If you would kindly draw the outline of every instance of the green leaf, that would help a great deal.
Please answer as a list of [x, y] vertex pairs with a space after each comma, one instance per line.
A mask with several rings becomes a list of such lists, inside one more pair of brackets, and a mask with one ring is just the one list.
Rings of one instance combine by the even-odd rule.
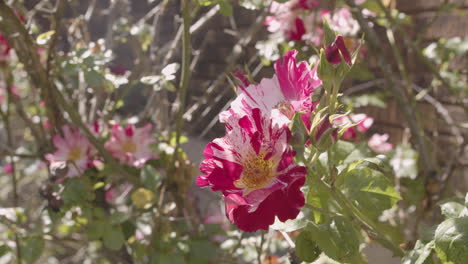
[[55, 31], [53, 30], [40, 34], [37, 38], [36, 41], [38, 45], [45, 45], [52, 37], [55, 33]]
[[[380, 172], [366, 167], [355, 167], [356, 168], [346, 170], [341, 173], [337, 179], [336, 186], [345, 193], [345, 195], [367, 214], [375, 218], [376, 218], [380, 215], [382, 211], [390, 208], [401, 198], [394, 188], [392, 182]], [[354, 163], [349, 166], [354, 167]]]
[[123, 245], [125, 241], [125, 239], [122, 231], [120, 226], [113, 226], [109, 224], [108, 223], [105, 227], [103, 235], [103, 239], [104, 245], [105, 247], [114, 250], [119, 250]]
[[329, 46], [330, 45], [334, 42], [336, 38], [336, 34], [330, 27], [328, 22], [329, 21], [324, 18], [323, 23], [323, 28], [325, 35], [324, 42], [325, 40], [325, 46]]
[[270, 226], [272, 229], [285, 232], [292, 232], [303, 228], [307, 226], [308, 222], [307, 218], [292, 219], [282, 222], [277, 218], [276, 217], [274, 224]]
[[290, 125], [291, 134], [291, 138], [290, 143], [299, 156], [303, 156], [304, 150], [304, 145], [306, 141], [307, 135], [307, 130], [301, 118], [301, 113], [295, 113], [292, 121]]
[[312, 262], [316, 260], [319, 256], [321, 254], [321, 250], [320, 249], [312, 238], [312, 232], [308, 231], [303, 231], [296, 239], [296, 253], [299, 258], [306, 262]]
[[339, 140], [332, 148], [331, 150], [333, 154], [332, 157], [332, 161], [334, 165], [346, 164], [360, 160], [364, 159], [371, 156], [371, 154], [369, 150], [365, 144], [355, 144], [350, 142]]
[[120, 224], [124, 222], [130, 218], [131, 216], [131, 214], [127, 212], [125, 212], [113, 211], [110, 217], [110, 222], [113, 224]]
[[217, 2], [214, 0], [198, 0], [199, 4], [203, 6], [207, 6], [215, 4]]
[[93, 200], [95, 197], [94, 193], [90, 192], [84, 184], [85, 178], [80, 178], [76, 177], [76, 178], [67, 179], [67, 181], [65, 184], [65, 188], [63, 192], [63, 198], [65, 203], [68, 204], [82, 203], [84, 202]]
[[445, 262], [458, 263], [466, 263], [466, 260], [468, 260], [468, 217], [462, 217], [458, 218], [451, 218], [441, 223], [437, 228], [435, 234], [435, 241], [436, 251], [441, 260]]
[[217, 252], [217, 251], [212, 249], [216, 246], [215, 245], [209, 241], [205, 240], [193, 240], [190, 244], [190, 250], [189, 255], [190, 263], [197, 264], [202, 264], [209, 263], [211, 259], [212, 260], [216, 258]]
[[335, 216], [328, 219], [325, 223], [320, 225], [311, 224], [306, 228], [310, 233], [310, 238], [315, 241], [316, 245], [329, 257], [340, 262], [344, 262], [358, 255], [360, 242], [359, 239], [359, 234], [350, 221], [343, 217]]
[[233, 14], [233, 10], [232, 6], [229, 2], [228, 0], [218, 0], [218, 3], [220, 7], [220, 13], [224, 16], [232, 16]]
[[140, 178], [142, 183], [145, 188], [151, 190], [155, 190], [160, 186], [162, 182], [162, 178], [161, 173], [152, 166], [150, 165], [145, 165], [141, 171], [140, 174]]
[[91, 240], [95, 240], [99, 239], [104, 235], [104, 231], [106, 227], [109, 224], [102, 220], [92, 220], [88, 226], [87, 234], [89, 239]]
[[9, 252], [10, 252], [10, 248], [6, 245], [1, 245], [0, 248], [0, 258], [5, 255]]
[[168, 263], [173, 264], [184, 264], [186, 263], [183, 256], [177, 254], [173, 254], [163, 253], [164, 254], [157, 253], [157, 255], [152, 257], [152, 264], [164, 264]]
[[86, 83], [90, 86], [93, 87], [99, 87], [103, 85], [105, 81], [106, 80], [102, 74], [95, 70], [86, 70], [88, 71], [84, 71], [84, 75]]
[[323, 82], [324, 87], [327, 92], [331, 93], [332, 82], [335, 77], [335, 71], [334, 67], [330, 64], [326, 58], [324, 49], [320, 50], [319, 62], [317, 70], [317, 73], [319, 77]]
[[424, 244], [420, 241], [418, 240], [415, 245], [414, 250], [410, 251], [404, 256], [402, 260], [402, 264], [427, 264], [432, 263], [432, 262], [431, 258], [429, 258], [435, 246], [435, 242], [433, 241], [429, 242], [428, 244]]
[[465, 207], [462, 200], [452, 199], [443, 201], [442, 200], [439, 204], [440, 208], [441, 206], [441, 211], [443, 215], [447, 218], [455, 218], [461, 216], [461, 214]]
[[[332, 202], [331, 197], [329, 192], [318, 177], [313, 177], [310, 181], [309, 185], [309, 189], [307, 193], [307, 204], [321, 209], [328, 210], [334, 205]], [[320, 211], [314, 210], [312, 208], [314, 220], [313, 221], [317, 224], [324, 222], [324, 217]]]
[[43, 238], [39, 236], [34, 236], [36, 237], [30, 237], [24, 240], [21, 247], [21, 251], [23, 259], [28, 263], [34, 263], [42, 254], [44, 247], [44, 242]]

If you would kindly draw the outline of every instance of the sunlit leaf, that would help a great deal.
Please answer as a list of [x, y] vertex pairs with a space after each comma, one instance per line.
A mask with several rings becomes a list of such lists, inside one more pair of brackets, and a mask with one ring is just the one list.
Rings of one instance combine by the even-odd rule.
[[458, 218], [451, 218], [446, 220], [439, 225], [436, 230], [435, 235], [435, 240], [436, 250], [438, 255], [442, 261], [453, 263], [464, 263], [468, 258], [468, 217], [462, 217]]

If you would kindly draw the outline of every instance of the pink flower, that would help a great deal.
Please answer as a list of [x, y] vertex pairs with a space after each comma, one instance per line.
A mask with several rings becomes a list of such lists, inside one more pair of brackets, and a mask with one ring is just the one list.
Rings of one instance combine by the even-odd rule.
[[345, 43], [342, 36], [337, 36], [334, 42], [325, 48], [325, 55], [328, 62], [335, 65], [339, 65], [342, 61], [342, 57], [349, 66], [351, 66], [352, 65], [351, 56], [348, 50], [345, 45]]
[[307, 16], [304, 20], [306, 27], [306, 32], [307, 32], [303, 37], [304, 41], [308, 44], [312, 44], [315, 46], [321, 46], [323, 42], [324, 31], [321, 27], [316, 25], [316, 22], [313, 21], [316, 19], [314, 15], [309, 15], [311, 16]]
[[316, 104], [311, 99], [311, 95], [318, 86], [321, 85], [321, 80], [317, 77], [316, 68], [310, 70], [306, 62], [296, 63], [296, 59], [297, 51], [291, 50], [284, 55], [282, 60], [278, 60], [274, 66], [276, 73], [271, 79], [264, 79], [258, 84], [252, 84], [246, 87], [239, 87], [238, 96], [231, 105], [231, 109], [220, 114], [220, 121], [226, 123], [227, 117], [235, 113], [241, 116], [246, 114], [250, 111], [250, 107], [258, 107], [264, 113], [268, 113], [272, 111], [277, 111], [290, 119], [299, 111], [304, 112], [301, 117], [308, 128], [310, 126], [309, 117]]
[[68, 162], [68, 172], [66, 177], [73, 177], [81, 175], [86, 169], [92, 166], [91, 157], [94, 153], [94, 149], [87, 139], [80, 131], [66, 125], [62, 127], [63, 137], [57, 134], [53, 136], [53, 141], [56, 151], [52, 154], [46, 154], [46, 159], [50, 162], [52, 167], [56, 163]]
[[[296, 2], [293, 8], [301, 8], [307, 10], [311, 10], [315, 8], [319, 5], [319, 1], [317, 0], [296, 0], [297, 4]], [[293, 2], [295, 1], [290, 1]]]
[[297, 14], [292, 9], [291, 3], [286, 3], [282, 4], [273, 2], [270, 10], [273, 15], [267, 17], [264, 24], [267, 26], [267, 30], [273, 33], [277, 32], [281, 32], [288, 41], [302, 41], [302, 36], [306, 33], [306, 29], [303, 20], [297, 16]]
[[327, 20], [329, 24], [331, 29], [341, 35], [348, 36], [355, 36], [360, 28], [359, 24], [352, 16], [351, 11], [347, 8], [341, 8], [334, 11], [332, 15], [329, 11], [322, 13], [322, 17]]
[[107, 128], [103, 122], [95, 120], [92, 124], [88, 124], [87, 126], [90, 132], [96, 137], [98, 137], [104, 133], [106, 133], [107, 129]]
[[303, 20], [300, 18], [296, 17], [293, 21], [290, 21], [290, 23], [284, 33], [287, 40], [294, 41], [300, 41], [302, 40], [302, 36], [306, 33], [305, 26]]
[[3, 166], [3, 170], [5, 174], [11, 174], [13, 171], [13, 165], [12, 163], [8, 163]]
[[393, 148], [393, 144], [387, 142], [388, 138], [389, 140], [389, 135], [387, 134], [375, 134], [369, 139], [368, 144], [369, 148], [378, 153], [385, 153], [391, 151]]
[[4, 35], [0, 34], [0, 62], [3, 61], [5, 61], [9, 59], [9, 55], [10, 53], [11, 47], [8, 42]]
[[204, 152], [205, 159], [200, 165], [200, 169], [203, 174], [197, 178], [197, 185], [201, 187], [209, 186], [214, 191], [222, 191], [226, 206], [226, 215], [231, 222], [235, 224], [242, 230], [249, 232], [253, 232], [260, 229], [267, 230], [277, 217], [282, 221], [296, 218], [301, 208], [305, 202], [303, 194], [300, 190], [305, 181], [306, 168], [295, 164], [294, 159], [295, 153], [288, 144], [290, 132], [287, 126], [289, 120], [283, 115], [278, 112], [264, 113], [258, 108], [245, 107], [251, 111], [246, 115], [241, 116], [234, 114], [229, 116], [226, 124], [227, 134], [222, 138], [217, 138], [207, 145]]
[[155, 157], [149, 146], [155, 142], [151, 135], [152, 125], [149, 123], [140, 128], [135, 128], [135, 126], [130, 124], [125, 128], [119, 125], [114, 125], [111, 132], [111, 137], [105, 146], [114, 157], [122, 163], [133, 167], [140, 168], [149, 160]]
[[350, 114], [348, 118], [348, 116], [344, 116], [334, 119], [333, 122], [336, 125], [343, 126], [347, 126], [352, 124], [356, 125], [347, 129], [346, 129], [342, 136], [343, 141], [344, 140], [353, 140], [357, 138], [358, 134], [358, 132], [363, 133], [364, 133], [372, 126], [373, 122], [373, 118], [371, 118], [364, 114]]

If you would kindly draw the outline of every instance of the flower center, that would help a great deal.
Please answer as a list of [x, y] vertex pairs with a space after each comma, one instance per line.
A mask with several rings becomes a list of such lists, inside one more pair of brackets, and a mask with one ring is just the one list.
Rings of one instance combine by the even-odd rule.
[[68, 153], [68, 160], [72, 161], [76, 161], [80, 159], [82, 154], [82, 151], [80, 147], [76, 146], [73, 146]]
[[137, 147], [136, 146], [132, 140], [129, 140], [125, 141], [122, 145], [122, 150], [125, 152], [132, 152], [130, 153], [136, 152]]
[[294, 116], [295, 112], [293, 108], [293, 107], [290, 102], [286, 101], [281, 101], [274, 107], [277, 109], [284, 115], [289, 119], [290, 119], [291, 121]]
[[244, 194], [247, 194], [254, 190], [264, 188], [270, 184], [276, 177], [276, 175], [274, 172], [274, 165], [271, 159], [265, 160], [265, 154], [261, 155], [257, 155], [253, 157], [248, 158], [246, 162], [244, 162], [243, 167], [243, 172], [241, 176], [238, 180], [234, 181], [234, 185], [238, 188], [246, 189]]

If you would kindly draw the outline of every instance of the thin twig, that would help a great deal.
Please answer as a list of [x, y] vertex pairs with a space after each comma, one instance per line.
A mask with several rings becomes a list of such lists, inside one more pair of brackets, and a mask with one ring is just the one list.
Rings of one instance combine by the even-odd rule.
[[178, 150], [180, 147], [180, 139], [184, 122], [183, 117], [185, 110], [187, 90], [191, 74], [190, 70], [191, 58], [191, 49], [190, 26], [191, 20], [189, 7], [189, 0], [183, 0], [182, 3], [183, 29], [182, 42], [182, 70], [178, 93], [178, 110], [176, 120], [176, 135], [175, 133], [176, 143], [174, 153], [174, 165], [178, 155]]

